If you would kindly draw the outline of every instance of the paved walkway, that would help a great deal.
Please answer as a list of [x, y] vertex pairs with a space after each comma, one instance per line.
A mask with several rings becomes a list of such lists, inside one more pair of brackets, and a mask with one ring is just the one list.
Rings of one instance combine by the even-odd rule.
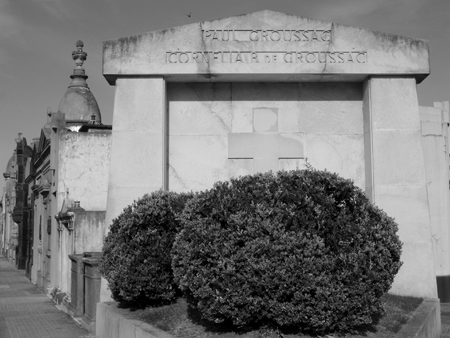
[[[91, 335], [77, 323], [68, 315], [56, 308], [55, 304], [24, 276], [24, 271], [18, 270], [11, 265], [4, 257], [0, 255], [0, 338], [96, 338]], [[450, 303], [441, 304], [442, 338], [450, 338]]]
[[46, 296], [34, 285], [25, 277], [24, 272], [13, 267], [4, 257], [0, 255], [0, 338], [7, 338], [88, 338], [92, 336], [68, 315], [57, 309], [53, 301]]

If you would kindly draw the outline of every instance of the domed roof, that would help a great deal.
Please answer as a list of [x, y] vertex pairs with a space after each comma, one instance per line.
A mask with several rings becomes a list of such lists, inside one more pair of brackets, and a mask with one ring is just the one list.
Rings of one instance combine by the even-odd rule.
[[15, 159], [16, 155], [14, 153], [9, 160], [7, 165], [6, 170], [5, 172], [8, 173], [12, 172], [14, 169], [15, 163]]
[[99, 107], [97, 102], [86, 82], [87, 76], [82, 66], [87, 57], [87, 53], [83, 51], [83, 41], [76, 41], [77, 50], [72, 53], [72, 57], [75, 61], [77, 66], [74, 70], [71, 76], [72, 81], [60, 102], [58, 109], [58, 112], [65, 114], [66, 121], [73, 122], [87, 122], [92, 121], [92, 117], [95, 116], [95, 123], [101, 124], [101, 116]]
[[97, 122], [101, 123], [101, 116], [99, 107], [97, 102], [94, 96], [88, 87], [80, 86], [70, 86], [67, 90], [60, 103], [58, 108], [58, 112], [64, 113], [66, 121], [74, 121], [78, 120], [87, 122], [91, 120], [91, 115], [94, 115]]
[[16, 150], [14, 150], [14, 153], [11, 158], [10, 158], [6, 167], [6, 171], [3, 173], [3, 177], [6, 179], [11, 177], [11, 172], [12, 174], [15, 170], [16, 158]]

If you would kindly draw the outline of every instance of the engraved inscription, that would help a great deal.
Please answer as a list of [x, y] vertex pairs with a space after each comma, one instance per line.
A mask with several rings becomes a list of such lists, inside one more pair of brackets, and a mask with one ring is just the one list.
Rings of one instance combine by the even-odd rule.
[[332, 37], [331, 30], [304, 30], [288, 29], [276, 30], [272, 29], [262, 30], [264, 29], [256, 30], [246, 30], [224, 29], [216, 29], [214, 30], [203, 30], [203, 36], [205, 40], [210, 41], [271, 41], [276, 42], [280, 41], [307, 42], [331, 42]]
[[367, 63], [367, 51], [336, 51], [332, 52], [324, 51], [168, 51], [166, 54], [166, 63], [257, 63], [303, 63], [307, 64], [314, 63], [327, 63], [331, 64], [336, 63]]
[[[330, 51], [324, 50], [332, 42], [333, 36], [331, 29], [208, 29], [202, 29], [203, 41], [210, 43], [219, 42], [221, 46], [229, 42], [236, 41], [229, 50], [223, 49], [216, 45], [218, 50], [188, 51], [179, 50], [166, 52], [165, 62], [172, 64], [205, 63], [274, 63], [303, 64], [341, 64], [345, 63], [358, 64], [364, 64], [368, 62], [367, 51], [344, 50]], [[298, 47], [307, 42], [316, 46], [318, 50], [313, 50], [308, 47], [302, 47], [308, 50], [292, 48], [295, 50], [264, 50], [261, 46], [260, 42], [267, 42], [274, 45], [286, 42], [297, 42]], [[239, 42], [248, 42], [242, 44], [246, 50], [239, 50]], [[261, 50], [248, 50], [248, 49], [250, 44]]]

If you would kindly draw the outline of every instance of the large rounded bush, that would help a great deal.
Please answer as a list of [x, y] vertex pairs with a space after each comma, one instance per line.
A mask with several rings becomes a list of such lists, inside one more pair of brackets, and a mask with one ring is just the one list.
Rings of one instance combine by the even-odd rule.
[[104, 241], [103, 254], [100, 266], [100, 271], [109, 284], [113, 299], [119, 302], [130, 302], [142, 306], [158, 303], [171, 302], [175, 297], [178, 289], [173, 279], [170, 253], [176, 234], [180, 229], [180, 223], [176, 218], [183, 208], [186, 200], [193, 195], [159, 191], [144, 196], [127, 207], [123, 211], [113, 222], [109, 232]]
[[380, 298], [389, 288], [400, 267], [401, 243], [396, 235], [397, 224], [381, 210], [371, 204], [360, 189], [350, 181], [328, 172], [313, 170], [299, 170], [241, 177], [230, 182], [216, 183], [213, 189], [200, 193], [187, 203], [181, 217], [184, 227], [177, 237], [172, 251], [174, 275], [193, 306], [197, 308], [205, 319], [216, 322], [231, 322], [236, 325], [248, 325], [269, 321], [281, 326], [295, 326], [318, 332], [333, 330], [346, 330], [354, 326], [372, 322], [371, 316], [382, 312]]

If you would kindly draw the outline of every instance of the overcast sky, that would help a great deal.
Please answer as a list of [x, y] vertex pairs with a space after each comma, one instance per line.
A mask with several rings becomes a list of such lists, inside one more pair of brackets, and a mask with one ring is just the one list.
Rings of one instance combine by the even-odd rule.
[[[99, 104], [104, 124], [112, 124], [114, 90], [102, 76], [102, 42], [108, 40], [186, 24], [210, 20], [268, 9], [294, 15], [428, 40], [430, 45], [431, 75], [418, 86], [419, 105], [431, 106], [434, 101], [450, 101], [450, 0], [75, 0], [0, 0], [0, 173], [4, 172], [15, 147], [15, 139], [18, 133], [22, 133], [29, 143], [40, 134], [40, 130], [46, 122], [47, 107], [55, 111], [70, 82], [70, 75], [75, 65], [71, 57], [76, 41], [80, 39], [84, 41], [84, 49], [88, 54], [84, 67], [89, 77], [88, 83]], [[4, 179], [0, 178], [0, 190], [4, 185]]]

